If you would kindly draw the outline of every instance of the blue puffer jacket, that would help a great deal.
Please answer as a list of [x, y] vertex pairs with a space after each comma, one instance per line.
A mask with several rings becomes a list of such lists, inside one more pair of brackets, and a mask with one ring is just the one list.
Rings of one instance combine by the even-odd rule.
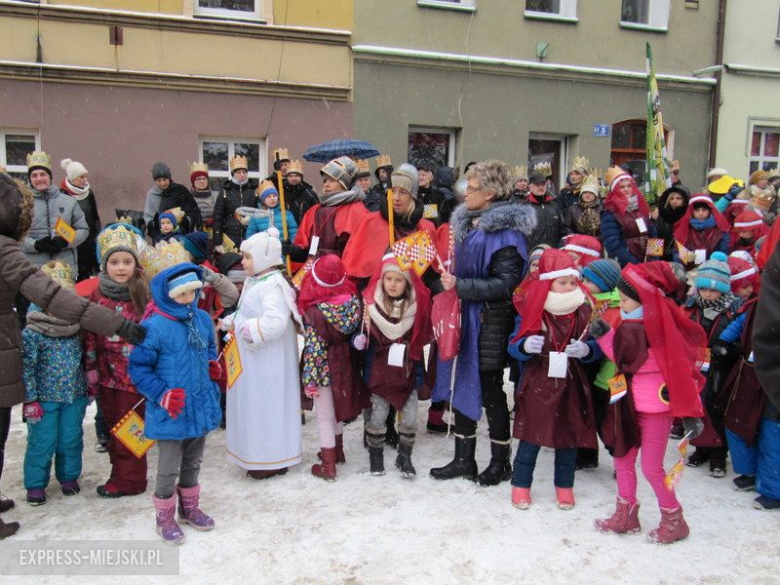
[[[254, 234], [263, 232], [268, 230], [269, 224], [269, 218], [266, 214], [261, 215], [259, 214], [251, 217], [250, 221], [247, 228], [245, 239], [249, 238]], [[297, 230], [297, 224], [293, 215], [288, 209], [286, 215], [288, 230], [288, 238], [290, 241], [294, 240]], [[273, 209], [273, 218], [275, 227], [279, 230], [280, 238], [282, 237], [283, 229], [281, 210], [278, 208]]]
[[[188, 262], [164, 270], [151, 280], [151, 292], [158, 311], [142, 323], [148, 330], [143, 343], [132, 350], [129, 360], [129, 373], [139, 392], [147, 398], [145, 435], [152, 439], [179, 440], [204, 436], [219, 425], [221, 418], [218, 384], [210, 379], [208, 362], [217, 358], [213, 327], [209, 314], [197, 308], [197, 298], [189, 305], [180, 305], [168, 297], [168, 280], [182, 272], [195, 271], [202, 280], [202, 269]], [[186, 392], [184, 410], [174, 419], [159, 405], [165, 393], [172, 388], [183, 388]], [[202, 349], [198, 348], [186, 323], [190, 319], [204, 343]]]

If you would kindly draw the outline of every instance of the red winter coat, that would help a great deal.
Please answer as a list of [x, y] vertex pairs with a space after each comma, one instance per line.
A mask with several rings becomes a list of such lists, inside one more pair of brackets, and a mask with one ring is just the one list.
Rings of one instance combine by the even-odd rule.
[[[415, 364], [411, 357], [410, 345], [412, 336], [413, 328], [409, 329], [401, 338], [392, 340], [386, 337], [376, 325], [372, 324], [370, 328], [370, 370], [367, 363], [366, 381], [369, 391], [383, 398], [399, 411], [403, 408], [414, 387], [415, 377]], [[389, 366], [388, 361], [390, 347], [394, 343], [406, 343], [405, 360], [404, 367]]]

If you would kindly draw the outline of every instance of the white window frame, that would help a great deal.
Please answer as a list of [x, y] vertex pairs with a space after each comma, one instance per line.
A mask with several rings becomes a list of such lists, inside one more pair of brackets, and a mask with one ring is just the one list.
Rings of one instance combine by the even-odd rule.
[[35, 140], [35, 150], [40, 152], [41, 148], [40, 132], [36, 129], [24, 128], [0, 128], [0, 166], [6, 166], [6, 173], [22, 174], [27, 175], [27, 168], [26, 164], [22, 165], [7, 165], [6, 139], [6, 135], [17, 135], [34, 136]]
[[[260, 180], [266, 177], [268, 173], [267, 138], [247, 137], [202, 136], [199, 138], [198, 151], [198, 158], [199, 162], [204, 162], [203, 149], [205, 142], [224, 142], [228, 144], [228, 166], [230, 160], [235, 154], [235, 143], [252, 144], [256, 144], [259, 146], [258, 153], [259, 160], [258, 171], [248, 171], [248, 178]], [[230, 179], [231, 176], [229, 166], [227, 171], [209, 169], [209, 178]]]
[[524, 9], [524, 16], [526, 19], [555, 21], [570, 23], [578, 23], [577, 10], [577, 0], [560, 0], [560, 7], [558, 13], [549, 13]]
[[[528, 134], [528, 141], [534, 140], [555, 141], [560, 142], [561, 146], [560, 153], [561, 164], [559, 166], [559, 175], [554, 182], [559, 191], [565, 183], [568, 174], [569, 164], [568, 162], [570, 149], [572, 150], [573, 142], [576, 138], [575, 136], [559, 134], [549, 134], [534, 132]], [[533, 165], [530, 160], [530, 154], [529, 152], [528, 170], [529, 174], [533, 172]]]
[[[765, 133], [780, 133], [780, 124], [772, 125], [772, 123], [763, 122], [751, 125], [748, 137], [747, 153], [748, 157], [748, 172], [752, 162], [759, 162], [758, 170], [763, 169], [764, 163], [769, 163], [771, 168], [780, 168], [780, 150], [777, 157], [767, 156], [763, 155], [765, 143]], [[752, 137], [755, 132], [761, 132], [761, 138], [759, 148], [759, 155], [754, 157], [751, 153], [752, 149]]]
[[621, 15], [620, 28], [631, 29], [653, 32], [668, 32], [669, 19], [671, 4], [671, 0], [648, 0], [650, 4], [647, 23], [635, 23], [622, 21], [622, 0], [620, 4]]
[[408, 159], [408, 138], [411, 133], [449, 134], [447, 166], [454, 167], [455, 163], [455, 153], [457, 130], [452, 128], [442, 127], [423, 127], [410, 125], [407, 130], [406, 153]]
[[254, 0], [255, 4], [255, 9], [251, 12], [218, 8], [199, 7], [199, 0], [193, 0], [193, 15], [196, 17], [205, 17], [221, 19], [238, 20], [245, 20], [263, 22], [269, 22], [265, 16], [269, 13], [265, 5], [268, 0]]
[[448, 10], [467, 12], [476, 12], [476, 0], [457, 0], [453, 1], [441, 0], [417, 0], [417, 5], [426, 8], [434, 8]]

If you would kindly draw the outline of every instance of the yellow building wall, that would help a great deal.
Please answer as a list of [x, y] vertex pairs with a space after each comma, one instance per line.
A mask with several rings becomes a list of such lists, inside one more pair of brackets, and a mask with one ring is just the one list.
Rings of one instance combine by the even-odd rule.
[[273, 0], [273, 12], [274, 24], [282, 26], [286, 24], [290, 26], [297, 26], [334, 29], [351, 31], [353, 27], [354, 11], [354, 0]]
[[113, 10], [122, 10], [138, 12], [170, 14], [175, 15], [181, 15], [183, 11], [183, 0], [48, 0], [47, 5], [63, 5], [85, 7]]

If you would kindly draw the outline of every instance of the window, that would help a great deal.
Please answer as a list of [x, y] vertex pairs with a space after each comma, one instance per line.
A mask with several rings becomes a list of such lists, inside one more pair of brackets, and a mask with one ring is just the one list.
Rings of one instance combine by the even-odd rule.
[[263, 0], [195, 0], [194, 7], [194, 14], [197, 16], [204, 16], [250, 20], [262, 20], [261, 5]]
[[577, 21], [577, 0], [526, 0], [524, 16], [527, 18], [537, 19], [552, 20]]
[[455, 131], [444, 129], [420, 128], [410, 128], [408, 135], [408, 149], [407, 158], [410, 163], [414, 165], [424, 162], [431, 164], [435, 167], [446, 166], [454, 166], [455, 154]]
[[[612, 165], [620, 166], [627, 165], [637, 177], [642, 177], [646, 171], [646, 141], [647, 121], [638, 119], [623, 121], [612, 125], [612, 138], [610, 156]], [[665, 127], [664, 134], [667, 146], [667, 157], [671, 160], [673, 156], [673, 132]]]
[[229, 166], [229, 159], [234, 156], [246, 156], [248, 160], [249, 171], [248, 176], [253, 179], [260, 179], [265, 177], [267, 173], [267, 163], [265, 141], [246, 139], [210, 138], [201, 138], [200, 160], [208, 165], [209, 171], [210, 188], [214, 191], [219, 191], [223, 182], [231, 177]]
[[752, 135], [750, 158], [749, 159], [749, 172], [751, 174], [757, 170], [769, 170], [780, 166], [780, 127], [772, 128], [766, 128], [754, 127]]
[[27, 181], [27, 165], [26, 160], [27, 154], [40, 149], [40, 139], [37, 131], [23, 130], [0, 130], [0, 166], [5, 166], [7, 172], [11, 175], [24, 181]]
[[662, 31], [666, 31], [668, 27], [668, 23], [670, 6], [670, 0], [622, 0], [621, 17], [621, 26], [625, 28], [635, 28], [650, 29]]
[[541, 134], [531, 134], [529, 138], [528, 147], [528, 170], [529, 174], [534, 174], [534, 167], [539, 164], [544, 163], [548, 163], [552, 170], [551, 175], [556, 186], [563, 186], [565, 179], [565, 170], [566, 150], [567, 140], [565, 136], [557, 136]]
[[417, 0], [418, 6], [427, 7], [474, 12], [476, 9], [475, 4], [476, 0]]

